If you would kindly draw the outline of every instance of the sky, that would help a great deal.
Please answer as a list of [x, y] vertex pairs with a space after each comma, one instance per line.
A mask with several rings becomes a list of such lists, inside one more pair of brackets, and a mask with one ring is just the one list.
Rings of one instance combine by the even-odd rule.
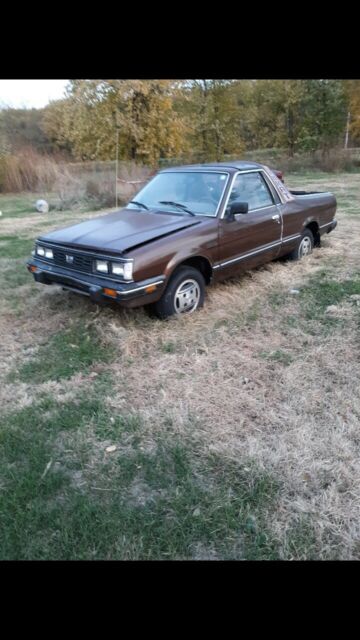
[[40, 108], [45, 106], [51, 100], [59, 99], [63, 96], [64, 90], [68, 80], [0, 80], [0, 107], [29, 108]]

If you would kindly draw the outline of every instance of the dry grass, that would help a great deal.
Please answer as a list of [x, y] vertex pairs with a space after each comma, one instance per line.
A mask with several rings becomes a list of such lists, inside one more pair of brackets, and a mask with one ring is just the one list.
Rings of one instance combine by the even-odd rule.
[[[333, 277], [346, 278], [353, 269], [360, 254], [360, 221], [347, 221], [340, 216], [341, 226], [336, 234], [323, 241], [323, 248], [301, 264], [274, 264], [243, 278], [239, 282], [216, 287], [210, 292], [206, 309], [202, 314], [163, 326], [155, 325], [152, 332], [126, 328], [126, 321], [116, 319], [102, 331], [112, 330], [119, 343], [119, 352], [133, 358], [134, 365], [128, 368], [125, 389], [121, 363], [113, 366], [118, 379], [117, 394], [111, 401], [115, 409], [123, 410], [130, 406], [142, 414], [148, 427], [148, 440], [157, 433], [164, 414], [169, 416], [172, 431], [180, 435], [191, 424], [203, 443], [204, 452], [216, 452], [226, 459], [252, 459], [263, 469], [270, 470], [283, 484], [277, 511], [273, 515], [271, 527], [283, 544], [283, 555], [288, 558], [287, 534], [306, 517], [315, 534], [314, 552], [317, 557], [360, 558], [360, 498], [359, 428], [360, 406], [358, 387], [360, 378], [358, 308], [350, 306], [346, 324], [329, 334], [308, 335], [301, 326], [284, 327], [284, 318], [296, 317], [298, 300], [286, 292], [291, 288], [301, 287], [308, 277], [333, 260], [338, 264]], [[275, 352], [280, 349], [294, 355], [294, 361], [287, 365], [259, 358], [259, 352]], [[285, 301], [274, 310], [269, 303], [269, 294], [280, 291], [285, 293]], [[258, 317], [244, 324], [242, 320], [257, 301], [260, 309]], [[173, 353], [162, 353], [159, 344], [171, 342], [176, 346]], [[351, 233], [353, 240], [349, 258], [347, 240]]]
[[[282, 558], [360, 559], [360, 490], [359, 381], [360, 377], [359, 306], [347, 296], [337, 303], [333, 321], [324, 311], [306, 314], [308, 283], [320, 281], [322, 272], [332, 282], [344, 282], [359, 274], [360, 240], [360, 217], [354, 215], [360, 192], [357, 175], [309, 178], [306, 186], [331, 189], [339, 193], [338, 229], [322, 240], [323, 247], [299, 263], [275, 262], [232, 281], [209, 288], [205, 308], [193, 316], [162, 322], [150, 318], [144, 309], [129, 311], [111, 308], [96, 308], [82, 297], [28, 283], [24, 288], [15, 308], [13, 300], [6, 297], [1, 302], [0, 331], [0, 404], [8, 410], [29, 406], [48, 393], [57, 401], [66, 402], [83, 392], [100, 370], [111, 376], [112, 386], [105, 401], [115, 415], [138, 415], [142, 420], [141, 449], [151, 453], [160, 437], [194, 442], [200, 455], [217, 454], [225, 463], [249, 459], [260, 469], [272, 474], [281, 487], [275, 507], [268, 515], [267, 526], [278, 543]], [[104, 345], [110, 344], [116, 353], [112, 363], [93, 366], [69, 380], [49, 381], [38, 385], [22, 382], [8, 382], [8, 375], [17, 366], [36, 356], [39, 345], [76, 322], [92, 325], [97, 331]], [[40, 216], [16, 218], [16, 232], [9, 219], [3, 233], [31, 234], [41, 226]], [[157, 498], [150, 489], [138, 480], [130, 484], [129, 495], [133, 502], [142, 505]], [[216, 550], [195, 544], [193, 558], [217, 557]], [[299, 176], [289, 180], [292, 187], [305, 182]], [[291, 288], [300, 289], [300, 296], [289, 294]]]
[[36, 152], [31, 148], [25, 148], [18, 151], [16, 155], [3, 155], [0, 159], [0, 192], [11, 193], [38, 192], [40, 197], [45, 197], [49, 202], [50, 208], [58, 211], [100, 209], [107, 207], [114, 207], [116, 203], [116, 191], [119, 205], [128, 201], [132, 196], [148, 178], [152, 171], [149, 167], [130, 162], [119, 162], [118, 171], [118, 181], [116, 189], [116, 161], [80, 163], [60, 162], [50, 156], [45, 156]]

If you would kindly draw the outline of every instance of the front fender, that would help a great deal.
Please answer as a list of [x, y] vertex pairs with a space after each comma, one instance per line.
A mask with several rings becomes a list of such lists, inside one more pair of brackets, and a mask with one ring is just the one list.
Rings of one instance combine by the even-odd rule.
[[189, 260], [199, 259], [206, 260], [212, 271], [213, 263], [211, 257], [204, 252], [200, 253], [196, 253], [190, 254], [187, 252], [179, 252], [172, 257], [168, 263], [165, 270], [166, 279], [168, 280], [171, 276], [177, 267], [178, 267], [185, 262]]

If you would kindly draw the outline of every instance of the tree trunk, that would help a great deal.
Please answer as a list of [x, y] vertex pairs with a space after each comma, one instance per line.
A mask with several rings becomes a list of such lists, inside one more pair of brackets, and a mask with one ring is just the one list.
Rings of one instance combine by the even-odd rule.
[[202, 153], [205, 157], [208, 149], [207, 128], [206, 130], [207, 124], [207, 120], [206, 116], [207, 108], [208, 92], [207, 81], [203, 79], [203, 86], [202, 90], [203, 96], [200, 113], [201, 117], [201, 125], [202, 147]]
[[348, 147], [349, 132], [350, 118], [351, 117], [350, 110], [347, 115], [346, 131], [345, 136], [345, 140], [344, 149], [347, 149]]
[[290, 157], [293, 157], [294, 153], [295, 142], [294, 139], [294, 116], [293, 111], [291, 107], [289, 107], [288, 110], [287, 124], [288, 132], [288, 145], [289, 153]]
[[216, 95], [214, 92], [213, 96], [215, 123], [214, 132], [215, 130], [215, 143], [216, 161], [219, 162], [221, 161], [222, 157], [221, 139], [219, 127], [220, 127], [219, 111], [219, 107], [216, 99]]

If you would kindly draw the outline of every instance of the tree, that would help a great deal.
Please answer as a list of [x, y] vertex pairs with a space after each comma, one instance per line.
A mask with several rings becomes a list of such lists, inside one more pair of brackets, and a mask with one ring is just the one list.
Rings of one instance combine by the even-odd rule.
[[54, 150], [59, 150], [67, 152], [70, 155], [72, 155], [73, 149], [69, 134], [69, 125], [68, 120], [71, 116], [70, 106], [67, 100], [63, 98], [63, 100], [52, 101], [48, 106], [44, 108], [41, 123], [41, 127], [43, 131], [48, 138]]
[[0, 135], [7, 145], [14, 153], [25, 147], [31, 147], [40, 152], [51, 152], [53, 149], [51, 142], [43, 130], [41, 124], [43, 113], [43, 109], [25, 109], [5, 108], [0, 111]]
[[350, 131], [354, 140], [360, 143], [360, 80], [347, 80], [343, 82], [345, 92], [348, 102], [348, 109], [350, 113]]
[[334, 146], [340, 143], [345, 130], [348, 109], [346, 98], [342, 81], [336, 80], [304, 80], [304, 94], [302, 102], [302, 125], [299, 142], [300, 149], [307, 150], [314, 152], [319, 149], [325, 154]]
[[240, 153], [245, 146], [239, 136], [239, 126], [237, 120], [237, 108], [236, 95], [232, 92], [233, 80], [213, 80], [201, 79], [184, 82], [181, 87], [183, 94], [183, 101], [179, 103], [179, 109], [184, 115], [188, 124], [187, 128], [189, 144], [193, 151], [193, 155], [201, 160], [209, 161], [213, 160], [220, 161], [228, 154]]
[[156, 163], [161, 156], [177, 155], [183, 144], [185, 132], [185, 125], [173, 108], [174, 94], [176, 87], [174, 83], [164, 80], [100, 80], [85, 81], [71, 81], [66, 99], [51, 106], [44, 121], [44, 127], [48, 133], [56, 136], [58, 144], [70, 144], [76, 159], [114, 159], [117, 134], [119, 132], [119, 156], [125, 158], [130, 158], [136, 161], [145, 161], [151, 164]]
[[252, 81], [240, 81], [239, 88], [244, 95], [242, 112], [244, 136], [248, 148], [252, 149], [281, 147], [287, 149], [290, 156], [294, 154], [298, 147], [301, 127], [302, 113], [301, 105], [303, 92], [303, 85], [301, 80], [254, 80]]
[[287, 149], [290, 156], [299, 151], [313, 151], [321, 148], [324, 153], [339, 142], [345, 127], [347, 110], [344, 89], [340, 80], [254, 80], [244, 84], [245, 80], [238, 83], [238, 88], [245, 96], [243, 113], [242, 136], [248, 148], [254, 149], [279, 147]]
[[322, 150], [325, 154], [333, 145], [343, 144], [349, 105], [352, 113], [351, 124], [352, 135], [360, 137], [360, 98], [359, 81], [320, 80], [247, 80], [198, 79], [182, 81], [156, 80], [76, 80], [69, 83], [66, 98], [50, 104], [44, 111], [42, 127], [51, 144], [71, 153], [78, 160], [111, 159], [115, 158], [117, 138], [119, 142], [118, 157], [156, 165], [160, 158], [174, 158], [182, 153], [191, 161], [219, 161], [231, 155], [241, 157], [244, 150], [285, 148], [291, 157], [296, 152]]

